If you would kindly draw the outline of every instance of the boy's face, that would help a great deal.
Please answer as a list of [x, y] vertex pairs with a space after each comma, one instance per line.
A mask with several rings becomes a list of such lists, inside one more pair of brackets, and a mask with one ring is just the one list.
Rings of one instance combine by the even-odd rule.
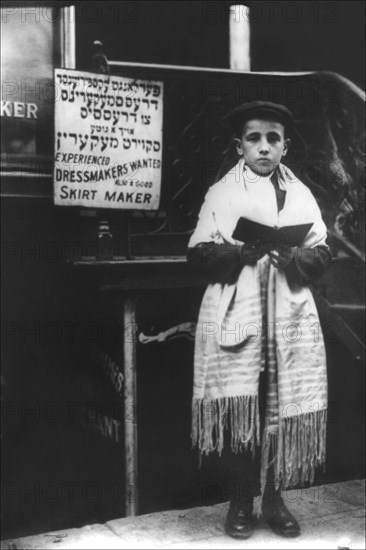
[[291, 140], [284, 138], [284, 125], [280, 122], [264, 119], [251, 119], [244, 123], [241, 139], [235, 138], [237, 153], [242, 156], [253, 172], [265, 176], [270, 175], [280, 162], [282, 157], [286, 155]]

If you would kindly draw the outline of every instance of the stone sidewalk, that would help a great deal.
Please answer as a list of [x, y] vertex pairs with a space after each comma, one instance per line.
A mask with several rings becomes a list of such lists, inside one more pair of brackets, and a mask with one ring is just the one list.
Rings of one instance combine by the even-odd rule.
[[211, 548], [285, 549], [290, 548], [312, 548], [337, 549], [345, 546], [354, 549], [365, 549], [365, 484], [364, 480], [354, 480], [302, 490], [286, 492], [284, 496], [287, 505], [299, 521], [303, 534], [297, 539], [285, 539], [273, 534], [264, 521], [260, 518], [256, 531], [248, 541], [237, 541], [227, 536], [224, 531], [224, 522], [228, 507], [227, 503], [204, 507], [194, 508], [183, 511], [169, 511], [113, 520], [103, 524], [97, 524], [18, 539], [2, 541], [1, 548], [5, 550], [36, 549], [76, 549], [171, 548], [175, 549], [186, 548], [198, 549]]

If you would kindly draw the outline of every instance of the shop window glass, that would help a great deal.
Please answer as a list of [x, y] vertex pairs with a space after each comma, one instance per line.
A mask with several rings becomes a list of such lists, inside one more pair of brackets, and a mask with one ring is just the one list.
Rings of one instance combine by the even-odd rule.
[[53, 69], [61, 57], [58, 45], [60, 10], [52, 3], [19, 4], [13, 3], [2, 3], [1, 14], [1, 131], [1, 159], [3, 167], [21, 166], [26, 169], [37, 170], [37, 162], [51, 160], [53, 148], [53, 122], [54, 100]]

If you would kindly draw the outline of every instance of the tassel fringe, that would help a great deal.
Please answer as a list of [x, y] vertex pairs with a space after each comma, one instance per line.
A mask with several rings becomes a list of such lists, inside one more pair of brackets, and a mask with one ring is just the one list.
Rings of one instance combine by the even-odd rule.
[[273, 482], [276, 489], [286, 489], [304, 486], [307, 483], [313, 484], [317, 466], [324, 465], [326, 454], [326, 437], [327, 409], [319, 410], [296, 416], [281, 419], [279, 434], [265, 432], [262, 443], [261, 452], [261, 471], [260, 476], [262, 491], [262, 496], [258, 512], [259, 516], [262, 508], [262, 500], [269, 467], [273, 465], [274, 471], [274, 477]]
[[302, 415], [292, 417], [284, 418], [280, 424], [280, 432], [278, 444], [278, 456], [276, 461], [277, 477], [281, 483], [286, 489], [295, 486], [301, 486], [308, 482], [313, 485], [316, 468], [325, 462], [326, 448], [326, 437], [327, 409], [322, 410], [310, 412]]
[[202, 454], [208, 455], [211, 451], [216, 451], [221, 455], [224, 445], [224, 430], [229, 429], [231, 437], [231, 450], [236, 453], [242, 450], [246, 450], [250, 447], [254, 453], [254, 446], [260, 444], [259, 416], [258, 400], [257, 396], [239, 396], [237, 397], [228, 397], [215, 400], [197, 399], [193, 399], [192, 406], [192, 431], [191, 436], [192, 442], [192, 446], [198, 446]]
[[262, 442], [261, 451], [261, 461], [260, 478], [261, 492], [260, 503], [257, 512], [257, 517], [259, 518], [261, 514], [265, 485], [266, 487], [268, 469], [273, 465], [274, 471], [274, 485], [277, 490], [279, 487], [279, 479], [277, 463], [278, 453], [278, 439], [279, 441], [278, 433], [272, 433], [265, 431]]

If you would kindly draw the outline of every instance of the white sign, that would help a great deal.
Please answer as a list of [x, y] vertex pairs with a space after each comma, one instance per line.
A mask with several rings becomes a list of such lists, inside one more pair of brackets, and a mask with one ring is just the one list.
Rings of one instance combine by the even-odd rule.
[[55, 144], [54, 173], [54, 204], [103, 208], [155, 210], [159, 207], [161, 180], [162, 152], [163, 91], [163, 83], [62, 69], [55, 69]]

